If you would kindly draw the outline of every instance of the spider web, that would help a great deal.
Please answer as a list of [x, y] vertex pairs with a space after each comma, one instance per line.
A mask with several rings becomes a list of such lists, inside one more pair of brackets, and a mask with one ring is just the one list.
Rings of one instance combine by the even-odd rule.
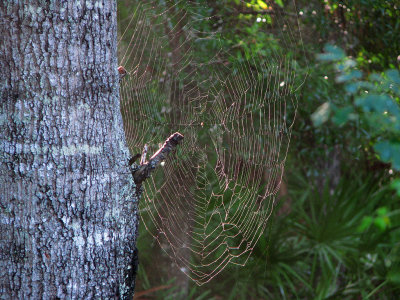
[[[141, 153], [145, 144], [150, 155], [156, 152], [168, 136], [177, 131], [184, 135], [184, 140], [177, 148], [144, 184], [144, 190], [140, 204], [141, 219], [148, 232], [156, 239], [160, 246], [177, 264], [184, 273], [200, 285], [209, 281], [224, 269], [229, 263], [244, 265], [265, 228], [276, 203], [276, 196], [281, 182], [297, 105], [295, 93], [301, 79], [297, 78], [295, 61], [301, 45], [296, 22], [288, 23], [277, 5], [269, 5], [269, 14], [256, 20], [265, 23], [261, 30], [271, 36], [271, 42], [263, 51], [267, 51], [268, 59], [263, 59], [255, 53], [245, 53], [240, 57], [234, 57], [228, 52], [223, 50], [220, 31], [207, 29], [207, 24], [220, 24], [224, 21], [217, 16], [209, 16], [205, 7], [189, 1], [137, 1], [131, 16], [122, 22], [122, 30], [119, 45], [120, 64], [128, 71], [128, 76], [121, 81], [121, 109], [128, 146], [132, 154]], [[221, 50], [215, 53], [206, 53], [211, 46]]]

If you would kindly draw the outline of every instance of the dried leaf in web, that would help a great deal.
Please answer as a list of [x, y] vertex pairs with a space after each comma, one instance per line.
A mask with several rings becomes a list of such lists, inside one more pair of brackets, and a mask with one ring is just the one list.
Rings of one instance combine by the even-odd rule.
[[132, 154], [140, 152], [146, 144], [150, 153], [154, 153], [171, 133], [178, 132], [184, 135], [184, 140], [177, 148], [143, 185], [144, 191], [140, 204], [142, 222], [161, 247], [179, 266], [182, 271], [199, 284], [207, 282], [224, 269], [229, 263], [244, 265], [265, 228], [276, 203], [276, 194], [279, 189], [297, 107], [295, 92], [302, 80], [296, 76], [295, 61], [302, 44], [297, 28], [297, 19], [293, 16], [287, 21], [281, 8], [275, 5], [270, 6], [267, 14], [269, 22], [259, 29], [271, 37], [271, 43], [266, 48], [267, 55], [260, 56], [256, 53], [243, 53], [242, 57], [234, 57], [220, 47], [216, 53], [207, 53], [207, 49], [215, 48], [222, 42], [218, 31], [208, 31], [206, 24], [218, 23], [219, 17], [206, 15], [208, 11], [204, 7], [188, 1], [170, 2], [137, 1], [130, 18], [123, 22], [119, 47], [120, 63], [129, 73], [121, 82], [121, 107], [127, 141]]

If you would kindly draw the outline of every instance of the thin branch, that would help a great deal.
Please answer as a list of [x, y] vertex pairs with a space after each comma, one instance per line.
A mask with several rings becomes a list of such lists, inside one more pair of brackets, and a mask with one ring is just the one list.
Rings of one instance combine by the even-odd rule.
[[133, 165], [138, 158], [141, 157], [141, 154], [136, 154], [136, 155], [130, 158], [128, 162], [129, 167], [130, 166]]
[[165, 142], [163, 146], [152, 156], [148, 162], [141, 165], [138, 170], [134, 172], [133, 176], [135, 183], [139, 186], [141, 186], [142, 182], [148, 178], [156, 167], [163, 161], [164, 161], [170, 152], [175, 149], [178, 144], [184, 139], [183, 135], [177, 132], [169, 137]]
[[146, 145], [145, 143], [144, 148], [142, 152], [140, 163], [140, 165], [142, 165], [146, 164], [146, 160], [148, 148], [147, 143]]
[[118, 68], [119, 78], [120, 83], [122, 79], [127, 75], [127, 71], [126, 70], [123, 66], [119, 66]]

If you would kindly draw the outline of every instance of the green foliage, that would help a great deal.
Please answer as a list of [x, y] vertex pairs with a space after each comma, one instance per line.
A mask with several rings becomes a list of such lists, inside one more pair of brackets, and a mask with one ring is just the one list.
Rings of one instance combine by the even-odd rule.
[[366, 142], [372, 145], [373, 149], [381, 160], [386, 163], [391, 163], [394, 169], [400, 170], [400, 77], [398, 69], [390, 69], [385, 72], [379, 73], [372, 73], [366, 78], [363, 77], [363, 73], [359, 70], [356, 61], [348, 57], [346, 57], [344, 51], [337, 47], [328, 44], [325, 48], [325, 53], [318, 55], [318, 59], [329, 63], [334, 63], [334, 68], [336, 72], [336, 82], [342, 85], [342, 99], [340, 103], [336, 103], [333, 101], [328, 101], [321, 105], [311, 117], [315, 126], [320, 126], [331, 119], [334, 124], [340, 127], [344, 126], [347, 122], [355, 122], [357, 126], [363, 130]]
[[398, 197], [399, 196], [400, 198], [400, 179], [396, 179], [392, 181], [390, 187], [391, 185], [391, 188], [395, 190]]
[[[277, 213], [267, 233], [262, 236], [246, 266], [242, 268], [231, 266], [205, 287], [211, 294], [228, 299], [348, 299], [374, 297], [379, 290], [380, 299], [390, 299], [400, 291], [398, 280], [399, 270], [400, 211], [393, 210], [398, 201], [388, 187], [379, 188], [378, 177], [362, 178], [355, 178], [353, 172], [352, 181], [344, 177], [333, 190], [328, 183], [321, 189], [315, 185], [311, 185], [307, 178], [295, 172], [290, 178], [291, 189], [286, 199], [282, 199], [276, 211], [281, 212], [282, 204], [286, 201], [292, 201], [290, 213]], [[366, 216], [373, 216], [371, 223], [366, 226]]]
[[350, 53], [361, 67], [366, 70], [383, 70], [387, 68], [394, 68], [398, 63], [398, 56], [400, 53], [400, 40], [398, 37], [400, 33], [400, 11], [398, 1], [374, 0], [331, 0], [303, 1], [299, 0], [298, 5], [303, 12], [302, 19], [309, 27], [315, 28], [310, 36], [315, 41], [310, 41], [314, 45], [319, 38], [319, 43], [329, 41], [341, 45]]
[[[309, 77], [302, 87], [296, 121], [293, 129], [290, 152], [286, 167], [289, 194], [281, 198], [266, 234], [261, 237], [245, 267], [231, 266], [209, 283], [201, 287], [191, 286], [187, 294], [189, 299], [270, 299], [395, 299], [400, 292], [400, 179], [396, 178], [400, 169], [400, 79], [397, 58], [400, 54], [400, 12], [394, 1], [324, 0], [300, 1], [296, 4], [303, 12], [300, 22], [307, 57], [296, 57], [296, 78]], [[223, 55], [219, 57], [225, 64], [252, 58], [255, 65], [270, 59], [272, 51], [291, 53], [292, 49], [285, 48], [273, 30], [273, 19], [262, 13], [269, 1], [256, 1], [223, 0], [219, 1], [197, 1], [196, 12], [200, 15], [221, 16], [196, 24], [198, 32], [215, 31], [218, 37], [198, 47], [195, 54], [202, 57], [213, 56], [221, 47], [233, 54], [231, 60]], [[156, 299], [179, 299], [184, 293], [178, 290], [169, 276], [170, 259], [156, 252], [156, 242], [146, 233], [141, 223], [138, 288], [144, 290], [163, 285], [171, 286], [153, 293]], [[333, 183], [334, 177], [329, 169], [335, 152], [339, 153], [338, 182]], [[287, 10], [291, 1], [274, 1]], [[239, 12], [243, 3], [248, 3], [249, 14]], [[327, 45], [321, 55], [321, 48], [327, 41], [341, 46]], [[292, 17], [288, 22], [295, 28], [298, 20]], [[283, 205], [289, 205], [289, 212], [284, 213]], [[265, 18], [266, 22], [256, 22], [257, 18]], [[126, 13], [120, 9], [122, 18], [126, 18]], [[294, 36], [301, 48], [300, 38]], [[157, 102], [159, 110], [163, 106]]]

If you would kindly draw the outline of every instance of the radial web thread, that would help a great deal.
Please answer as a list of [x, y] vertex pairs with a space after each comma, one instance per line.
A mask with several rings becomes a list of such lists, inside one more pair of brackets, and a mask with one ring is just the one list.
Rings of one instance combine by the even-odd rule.
[[[143, 185], [144, 190], [140, 205], [142, 223], [164, 251], [179, 265], [180, 269], [197, 283], [202, 284], [212, 279], [230, 263], [244, 265], [265, 228], [276, 203], [276, 196], [281, 182], [297, 106], [296, 91], [301, 81], [296, 75], [296, 58], [302, 49], [296, 16], [288, 20], [279, 6], [270, 3], [268, 21], [259, 29], [271, 37], [271, 44], [261, 51], [268, 52], [262, 56], [257, 53], [245, 53], [240, 57], [234, 57], [225, 48], [220, 28], [214, 28], [223, 22], [217, 15], [209, 16], [205, 7], [188, 1], [165, 2], [141, 1], [137, 3], [130, 17], [122, 21], [119, 49], [120, 63], [129, 73], [121, 82], [121, 108], [128, 145], [132, 154], [141, 153], [145, 144], [148, 148], [148, 153], [152, 156], [171, 133], [178, 132], [184, 135], [184, 140], [167, 159]], [[213, 53], [207, 53], [207, 49], [219, 49]], [[210, 31], [207, 24], [215, 24]]]

